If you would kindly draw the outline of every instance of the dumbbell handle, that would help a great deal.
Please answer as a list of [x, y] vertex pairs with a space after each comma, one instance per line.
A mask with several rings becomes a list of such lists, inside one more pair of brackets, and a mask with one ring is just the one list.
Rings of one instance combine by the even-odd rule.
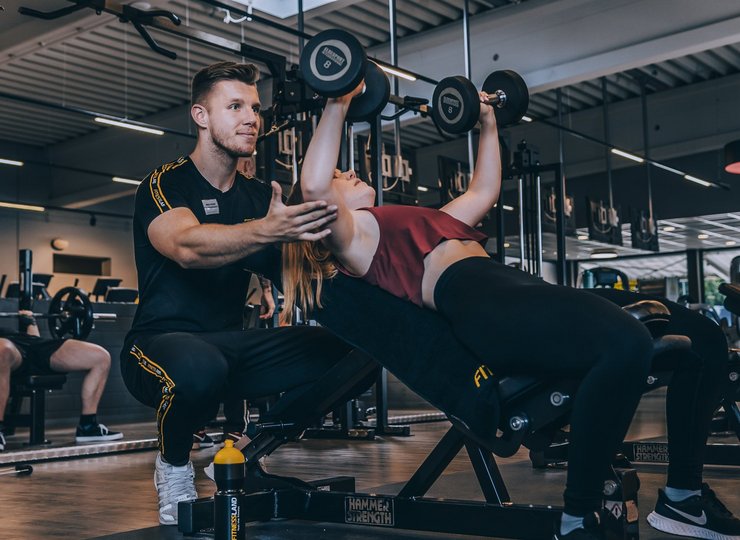
[[503, 107], [506, 103], [507, 99], [506, 93], [501, 90], [497, 90], [492, 94], [488, 93], [484, 93], [486, 97], [485, 103], [499, 108]]

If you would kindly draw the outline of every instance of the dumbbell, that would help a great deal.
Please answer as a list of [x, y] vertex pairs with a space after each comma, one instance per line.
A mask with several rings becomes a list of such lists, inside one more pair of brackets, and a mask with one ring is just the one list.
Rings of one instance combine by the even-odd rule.
[[[432, 116], [439, 129], [449, 133], [465, 133], [474, 127], [480, 115], [480, 95], [474, 84], [467, 78], [460, 76], [443, 78], [435, 88], [432, 101]], [[527, 110], [529, 102], [529, 96], [526, 84], [516, 72], [509, 70], [492, 72], [484, 82], [482, 89], [488, 96], [488, 104], [493, 106], [498, 125], [502, 127], [516, 123], [523, 117]]]
[[350, 33], [340, 29], [330, 29], [318, 33], [306, 43], [300, 58], [300, 70], [306, 84], [319, 95], [325, 97], [337, 97], [351, 93], [364, 78], [366, 89], [352, 100], [347, 115], [349, 121], [371, 120], [383, 110], [390, 96], [390, 84], [386, 75], [374, 62], [368, 60], [364, 49], [357, 39]]

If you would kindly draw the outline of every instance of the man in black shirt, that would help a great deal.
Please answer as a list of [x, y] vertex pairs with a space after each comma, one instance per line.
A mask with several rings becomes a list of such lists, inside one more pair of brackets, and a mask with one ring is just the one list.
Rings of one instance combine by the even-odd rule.
[[287, 207], [283, 204], [280, 187], [236, 174], [238, 158], [253, 154], [260, 125], [260, 103], [256, 85], [258, 70], [254, 65], [225, 62], [206, 67], [193, 78], [191, 115], [198, 129], [198, 141], [192, 153], [156, 169], [141, 184], [136, 195], [133, 230], [140, 297], [140, 302], [121, 355], [122, 376], [129, 390], [138, 400], [156, 409], [160, 449], [155, 464], [155, 481], [159, 498], [159, 517], [162, 524], [177, 524], [177, 502], [196, 498], [193, 467], [189, 457], [193, 432], [214, 417], [223, 399], [249, 399], [285, 392], [299, 392], [347, 354], [350, 348], [322, 329], [305, 327], [242, 330], [242, 316], [251, 270], [280, 285], [280, 243], [300, 240], [317, 241], [330, 233], [324, 226], [336, 217], [336, 208], [322, 201]]

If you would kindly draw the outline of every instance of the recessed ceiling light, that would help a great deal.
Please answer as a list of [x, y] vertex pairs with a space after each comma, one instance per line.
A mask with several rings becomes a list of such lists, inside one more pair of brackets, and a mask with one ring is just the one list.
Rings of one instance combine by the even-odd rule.
[[508, 248], [512, 246], [511, 245], [510, 243], [504, 243], [504, 248]]
[[726, 241], [725, 244], [726, 245], [731, 246], [729, 245], [734, 245], [737, 243], [734, 241]]
[[665, 228], [664, 226], [662, 230], [665, 232], [672, 232], [676, 230], [676, 228], [672, 226], [666, 226]]
[[589, 236], [587, 235], [578, 235], [577, 238], [579, 240], [588, 240], [589, 238]]
[[696, 237], [699, 239], [708, 239], [709, 237], [709, 235], [707, 234], [700, 234]]
[[609, 248], [599, 248], [593, 250], [590, 255], [590, 258], [595, 259], [610, 259], [619, 257], [615, 249]]

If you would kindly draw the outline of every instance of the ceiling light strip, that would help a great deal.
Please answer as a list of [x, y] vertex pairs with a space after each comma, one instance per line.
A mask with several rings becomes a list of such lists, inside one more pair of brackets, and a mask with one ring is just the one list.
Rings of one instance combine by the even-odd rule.
[[19, 210], [23, 210], [39, 212], [44, 212], [46, 209], [42, 206], [40, 206], [25, 204], [0, 201], [0, 207]]
[[24, 162], [15, 160], [6, 159], [0, 158], [0, 164], [2, 164], [16, 166], [20, 167], [24, 165]]
[[120, 177], [114, 177], [111, 179], [115, 182], [134, 185], [139, 185], [141, 182], [141, 180], [137, 180]]
[[121, 121], [103, 117], [95, 117], [94, 121], [98, 123], [142, 132], [161, 136], [164, 135], [164, 131], [160, 129], [151, 128], [125, 121]]

